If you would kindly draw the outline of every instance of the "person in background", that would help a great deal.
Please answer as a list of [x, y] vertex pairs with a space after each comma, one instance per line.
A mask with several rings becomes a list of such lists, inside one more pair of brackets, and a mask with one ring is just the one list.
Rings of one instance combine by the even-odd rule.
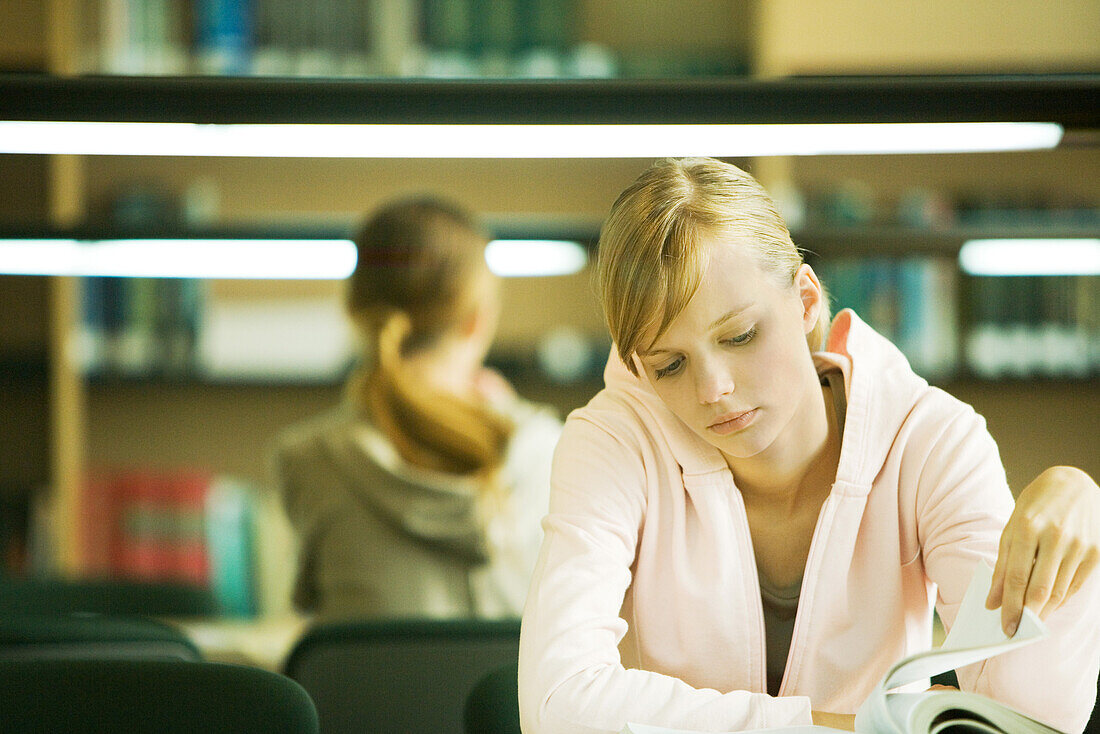
[[282, 431], [273, 456], [282, 500], [301, 547], [293, 600], [298, 610], [326, 619], [357, 617], [486, 618], [519, 617], [542, 536], [539, 524], [548, 507], [550, 461], [562, 424], [551, 410], [520, 399], [503, 377], [485, 367], [484, 361], [496, 330], [500, 308], [499, 282], [486, 265], [483, 251], [489, 239], [467, 212], [449, 202], [425, 196], [388, 202], [368, 219], [355, 237], [359, 258], [347, 288], [347, 310], [363, 344], [361, 365], [348, 381], [346, 402], [335, 411]]
[[961, 688], [990, 696], [1068, 731], [1080, 731], [1092, 710], [1100, 660], [1100, 489], [1084, 472], [1064, 466], [1046, 470], [1013, 500], [994, 441], [976, 411], [914, 374], [901, 352], [847, 309], [830, 322], [826, 293], [794, 244], [770, 197], [750, 175], [713, 158], [658, 161], [619, 196], [603, 226], [598, 255], [598, 289], [614, 345], [605, 373], [606, 388], [568, 418], [554, 460], [546, 534], [522, 622], [519, 670], [520, 712], [526, 734], [617, 732], [628, 722], [700, 731], [735, 731], [816, 723], [851, 729], [855, 712], [894, 661], [931, 646], [933, 606], [950, 629], [977, 562], [996, 564], [987, 607], [1000, 607], [1004, 629], [1013, 632], [1025, 605], [1044, 617], [1053, 634], [1041, 642], [957, 671]]

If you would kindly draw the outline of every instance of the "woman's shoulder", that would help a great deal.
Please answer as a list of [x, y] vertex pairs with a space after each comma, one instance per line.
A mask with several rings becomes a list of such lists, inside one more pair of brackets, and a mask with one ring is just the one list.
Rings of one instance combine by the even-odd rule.
[[565, 423], [567, 430], [571, 425], [584, 423], [592, 425], [621, 440], [644, 432], [645, 422], [640, 403], [618, 387], [605, 387], [593, 396], [587, 404], [570, 412]]
[[354, 410], [348, 405], [342, 404], [335, 407], [286, 426], [277, 433], [273, 441], [273, 452], [279, 459], [305, 458], [319, 454], [324, 444], [334, 436], [345, 435], [352, 431], [358, 420]]
[[660, 446], [659, 437], [648, 431], [640, 415], [630, 403], [612, 390], [603, 390], [585, 406], [572, 411], [566, 419], [553, 459], [551, 470], [553, 488], [550, 498], [550, 512], [577, 517], [602, 518], [605, 527], [622, 526], [627, 529], [635, 527], [645, 513], [652, 482], [680, 472], [674, 468], [675, 457]]
[[570, 412], [565, 421], [558, 453], [566, 453], [571, 464], [580, 454], [602, 459], [608, 466], [623, 469], [629, 466], [677, 461], [669, 434], [678, 431], [677, 425], [668, 425], [663, 414], [664, 406], [647, 404], [643, 398], [613, 385], [602, 389], [584, 406]]
[[929, 386], [917, 399], [904, 424], [912, 442], [917, 439], [924, 439], [916, 444], [932, 446], [945, 442], [954, 443], [965, 438], [974, 439], [987, 434], [985, 418], [968, 403], [956, 397], [945, 390], [934, 386]]

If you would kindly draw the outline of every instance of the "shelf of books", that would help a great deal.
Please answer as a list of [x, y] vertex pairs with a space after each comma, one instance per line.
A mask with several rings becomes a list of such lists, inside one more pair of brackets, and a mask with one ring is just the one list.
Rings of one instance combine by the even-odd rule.
[[[900, 348], [918, 373], [935, 382], [966, 376], [981, 379], [1082, 379], [1100, 376], [1100, 276], [978, 277], [961, 273], [956, 253], [963, 240], [982, 231], [974, 229], [928, 232], [906, 229], [835, 228], [795, 232], [795, 240], [804, 248], [830, 294], [832, 309], [851, 308]], [[237, 385], [336, 384], [345, 377], [354, 360], [354, 339], [345, 320], [337, 286], [316, 297], [234, 301], [211, 289], [211, 281], [181, 278], [98, 278], [81, 278], [82, 301], [77, 354], [81, 373], [94, 384], [133, 380]], [[593, 365], [605, 354], [606, 340], [574, 338], [567, 349], [559, 345], [554, 351], [585, 352], [583, 363]], [[592, 311], [590, 333], [603, 333], [600, 313]], [[530, 341], [534, 345], [564, 336], [549, 334]], [[534, 351], [529, 362], [537, 368], [541, 363]], [[1002, 236], [1008, 229], [985, 230]]]
[[816, 268], [830, 294], [833, 309], [851, 307], [875, 329], [892, 340], [908, 358], [915, 371], [934, 382], [962, 376], [986, 380], [1019, 379], [1079, 379], [1100, 376], [1100, 276], [978, 277], [961, 274], [954, 258], [927, 255], [890, 258], [845, 256], [825, 259]]
[[[309, 3], [280, 0], [85, 0], [84, 9], [99, 37], [87, 41], [85, 68], [111, 74], [164, 75], [196, 74], [317, 77], [582, 78], [698, 76], [744, 76], [747, 72], [747, 26], [734, 3], [701, 3], [703, 14], [720, 15], [722, 21], [712, 27], [729, 29], [715, 42], [705, 43], [715, 32], [697, 36], [696, 44], [664, 51], [658, 35], [640, 51], [614, 44], [616, 17], [631, 13], [630, 3], [619, 1], [546, 0], [319, 0]], [[647, 13], [671, 12], [676, 4], [666, 2], [647, 5]]]
[[194, 468], [107, 467], [90, 465], [82, 486], [79, 531], [82, 574], [88, 577], [145, 582], [170, 582], [211, 589], [223, 615], [245, 617], [257, 613], [256, 532], [255, 490], [235, 479]]
[[352, 339], [337, 296], [237, 302], [212, 296], [209, 281], [190, 278], [149, 278], [87, 277], [80, 280], [82, 307], [76, 354], [82, 375], [93, 384], [139, 380], [165, 383], [178, 382], [249, 385], [308, 384], [333, 384], [345, 377], [352, 361]]

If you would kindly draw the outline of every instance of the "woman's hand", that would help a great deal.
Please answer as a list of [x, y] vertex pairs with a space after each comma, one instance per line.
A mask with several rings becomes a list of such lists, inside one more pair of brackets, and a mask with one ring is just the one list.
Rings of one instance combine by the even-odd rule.
[[812, 711], [812, 716], [813, 724], [817, 726], [825, 726], [854, 732], [855, 715], [849, 714], [836, 714], [816, 711]]
[[1001, 605], [1002, 626], [1007, 635], [1014, 635], [1025, 606], [1043, 618], [1079, 590], [1100, 561], [1100, 487], [1084, 472], [1075, 468], [1058, 466], [1045, 470], [1020, 493], [1013, 512], [1003, 532], [986, 607], [992, 610]]

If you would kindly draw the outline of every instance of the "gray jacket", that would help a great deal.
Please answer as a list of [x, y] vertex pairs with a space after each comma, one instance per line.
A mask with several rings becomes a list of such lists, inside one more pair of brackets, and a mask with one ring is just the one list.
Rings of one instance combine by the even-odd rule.
[[280, 433], [274, 454], [276, 477], [282, 500], [300, 543], [294, 601], [297, 608], [324, 618], [413, 616], [422, 617], [519, 617], [542, 537], [540, 522], [548, 507], [550, 464], [562, 424], [550, 411], [518, 399], [501, 406], [516, 424], [500, 476], [508, 494], [503, 506], [487, 520], [480, 518], [473, 479], [417, 468], [404, 461], [384, 435], [347, 405]]

